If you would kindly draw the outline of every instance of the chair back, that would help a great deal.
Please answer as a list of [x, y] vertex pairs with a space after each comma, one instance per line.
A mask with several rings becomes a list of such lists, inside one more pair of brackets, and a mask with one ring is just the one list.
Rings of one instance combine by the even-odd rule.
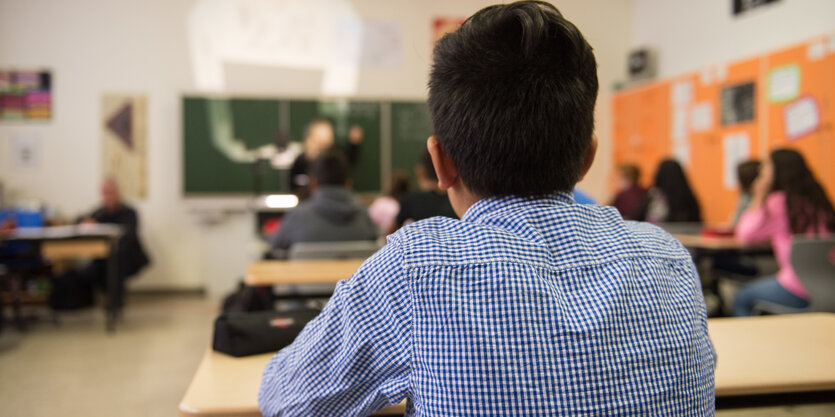
[[343, 241], [341, 242], [304, 242], [295, 244], [289, 249], [288, 259], [293, 260], [336, 259], [367, 258], [380, 249], [380, 245], [374, 241]]
[[795, 237], [791, 249], [790, 262], [797, 276], [810, 295], [809, 306], [810, 311], [835, 313], [835, 238], [831, 237], [825, 238], [809, 238]]

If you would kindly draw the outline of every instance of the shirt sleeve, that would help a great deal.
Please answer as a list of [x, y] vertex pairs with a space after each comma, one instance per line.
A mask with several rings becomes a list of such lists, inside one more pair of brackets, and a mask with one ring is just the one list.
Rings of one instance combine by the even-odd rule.
[[776, 192], [769, 195], [766, 199], [765, 203], [756, 209], [749, 209], [744, 212], [740, 218], [735, 230], [735, 237], [739, 240], [745, 243], [755, 243], [768, 241], [774, 236], [788, 228], [788, 221], [786, 209], [785, 196], [782, 192]]
[[402, 268], [402, 254], [391, 242], [366, 261], [349, 280], [339, 282], [332, 297], [321, 314], [307, 325], [293, 343], [276, 354], [264, 369], [259, 396], [259, 406], [264, 416], [363, 416], [390, 405], [399, 404], [408, 394], [410, 373], [412, 300], [406, 275]]

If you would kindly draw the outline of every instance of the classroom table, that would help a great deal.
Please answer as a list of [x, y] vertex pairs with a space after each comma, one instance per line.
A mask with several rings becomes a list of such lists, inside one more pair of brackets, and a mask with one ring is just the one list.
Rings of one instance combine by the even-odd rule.
[[264, 286], [282, 284], [334, 284], [341, 280], [350, 278], [353, 273], [361, 266], [365, 259], [346, 259], [342, 260], [273, 260], [256, 262], [250, 265], [243, 281], [249, 286]]
[[[715, 388], [718, 409], [767, 404], [791, 404], [835, 398], [835, 328], [835, 314], [821, 313], [795, 315], [708, 319], [709, 332], [717, 353], [717, 366], [715, 376]], [[180, 416], [199, 417], [258, 417], [257, 394], [262, 372], [272, 353], [239, 358], [207, 350], [179, 406]], [[406, 406], [402, 403], [380, 412], [402, 414]]]
[[709, 333], [717, 353], [716, 384], [717, 406], [723, 408], [753, 405], [785, 404], [826, 401], [835, 401], [835, 313], [808, 313], [789, 315], [774, 315], [739, 318], [717, 318], [708, 320]]
[[[209, 349], [205, 353], [194, 377], [179, 405], [179, 416], [187, 417], [261, 417], [256, 400], [263, 370], [273, 353], [237, 358], [213, 351]], [[405, 411], [405, 402], [378, 411], [375, 415], [403, 415]]]
[[85, 259], [108, 258], [108, 285], [106, 309], [106, 328], [109, 333], [115, 331], [116, 322], [120, 307], [111, 301], [115, 299], [114, 293], [117, 289], [116, 280], [118, 280], [118, 250], [119, 240], [122, 235], [122, 230], [120, 226], [109, 224], [81, 224], [77, 225], [46, 227], [22, 227], [14, 230], [3, 240], [14, 241], [27, 241], [39, 243], [42, 256], [50, 261], [74, 259]]
[[770, 244], [752, 244], [741, 242], [732, 236], [706, 236], [696, 233], [675, 233], [671, 235], [692, 252], [694, 263], [699, 264], [705, 262], [703, 279], [707, 283], [709, 291], [715, 295], [719, 301], [720, 312], [727, 311], [729, 306], [722, 298], [719, 289], [719, 283], [716, 265], [717, 257], [738, 255], [759, 256], [772, 255], [772, 250]]

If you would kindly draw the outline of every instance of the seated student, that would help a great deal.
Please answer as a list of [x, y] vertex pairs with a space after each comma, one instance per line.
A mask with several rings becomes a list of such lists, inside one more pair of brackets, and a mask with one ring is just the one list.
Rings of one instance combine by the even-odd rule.
[[411, 189], [411, 182], [408, 173], [402, 170], [398, 170], [393, 173], [386, 195], [376, 198], [369, 207], [368, 212], [371, 219], [374, 223], [381, 235], [386, 233], [394, 228], [396, 218], [400, 211], [400, 199]]
[[[138, 234], [139, 219], [136, 210], [123, 201], [118, 185], [115, 180], [107, 179], [102, 182], [100, 190], [103, 205], [79, 220], [81, 224], [113, 224], [121, 226], [123, 234], [119, 241], [117, 265], [119, 270], [116, 291], [117, 297], [113, 302], [120, 307], [124, 304], [125, 281], [136, 274], [151, 262], [142, 244]], [[106, 290], [108, 285], [107, 264], [106, 259], [99, 259], [92, 262], [79, 272], [83, 281], [100, 287]], [[59, 291], [65, 284], [70, 285], [59, 278], [54, 281], [56, 286], [55, 290]], [[53, 294], [53, 298], [60, 297], [60, 294]]]
[[421, 156], [419, 163], [415, 168], [415, 175], [417, 179], [419, 191], [406, 194], [400, 201], [400, 210], [396, 218], [395, 225], [388, 233], [392, 233], [405, 224], [436, 216], [443, 216], [453, 218], [457, 218], [446, 192], [438, 187], [438, 179], [432, 164], [432, 159], [428, 152], [424, 152]]
[[763, 278], [740, 289], [734, 297], [733, 308], [735, 316], [750, 316], [757, 302], [762, 301], [801, 309], [808, 305], [808, 293], [792, 269], [790, 262], [791, 245], [794, 235], [827, 235], [835, 230], [835, 212], [831, 201], [808, 167], [802, 155], [793, 150], [780, 149], [772, 152], [769, 159], [765, 160], [752, 187], [751, 203], [740, 219], [735, 231], [737, 239], [749, 243], [770, 241], [780, 269], [775, 277]]
[[625, 220], [636, 220], [641, 205], [647, 197], [648, 190], [639, 184], [640, 174], [640, 170], [638, 166], [631, 164], [626, 164], [618, 167], [618, 175], [617, 184], [618, 192], [611, 204], [617, 209]]
[[751, 187], [759, 172], [761, 165], [760, 161], [756, 160], [750, 160], [737, 165], [737, 176], [740, 187], [740, 194], [738, 198], [731, 225], [737, 225], [743, 213], [746, 211], [750, 204], [751, 200]]
[[388, 245], [367, 260], [351, 278], [340, 282], [323, 312], [306, 326], [293, 343], [276, 354], [264, 369], [258, 404], [264, 416], [366, 416], [385, 406], [407, 399], [406, 416], [710, 415], [714, 413], [714, 352], [708, 335], [705, 308], [698, 276], [688, 252], [670, 235], [653, 225], [624, 221], [613, 207], [575, 204], [570, 191], [592, 164], [597, 145], [592, 136], [598, 83], [593, 51], [577, 28], [548, 3], [527, 1], [484, 8], [436, 44], [428, 101], [435, 134], [427, 143], [439, 181], [462, 220], [438, 216], [410, 224], [388, 237]]
[[[735, 210], [729, 227], [720, 227], [718, 231], [725, 233], [732, 233], [742, 215], [750, 205], [751, 199], [751, 187], [759, 172], [761, 163], [756, 160], [751, 160], [742, 163], [737, 166], [737, 178], [740, 185], [740, 192]], [[741, 255], [735, 251], [723, 251], [714, 254], [713, 268], [722, 272], [728, 272], [732, 274], [730, 277], [737, 281], [740, 278], [748, 279], [757, 275], [759, 270], [756, 261], [753, 257]]]
[[375, 240], [377, 235], [374, 225], [369, 218], [365, 208], [357, 202], [350, 190], [349, 165], [341, 151], [332, 147], [321, 154], [313, 164], [310, 171], [311, 179], [310, 187], [312, 191], [311, 197], [291, 211], [285, 216], [279, 229], [270, 239], [272, 249], [289, 249], [293, 244], [303, 242], [322, 242], [368, 240]]
[[646, 221], [657, 224], [664, 223], [696, 223], [701, 222], [700, 206], [681, 166], [677, 161], [668, 158], [660, 164], [656, 174], [653, 187], [649, 191], [647, 197], [637, 211], [635, 220]]
[[[311, 192], [309, 174], [311, 164], [324, 151], [334, 147], [334, 132], [332, 122], [325, 118], [317, 118], [308, 123], [304, 133], [304, 151], [296, 158], [291, 167], [289, 175], [290, 189], [302, 199], [306, 199]], [[348, 145], [345, 149], [350, 166], [355, 164], [359, 157], [360, 145], [364, 136], [363, 128], [354, 125], [349, 132]]]

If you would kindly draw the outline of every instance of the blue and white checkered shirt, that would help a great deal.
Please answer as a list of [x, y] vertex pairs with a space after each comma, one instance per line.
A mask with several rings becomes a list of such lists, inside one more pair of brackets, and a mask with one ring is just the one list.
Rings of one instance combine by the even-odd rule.
[[461, 219], [432, 218], [403, 227], [349, 279], [340, 282], [322, 314], [307, 325], [293, 344], [278, 352], [265, 369], [258, 401], [265, 416], [363, 416], [407, 399], [407, 416], [546, 416], [569, 415], [631, 416], [638, 415], [702, 416], [714, 415], [714, 350], [708, 336], [704, 301], [691, 256], [674, 238], [653, 225], [623, 221], [613, 207], [575, 204], [568, 193], [546, 198], [530, 199], [511, 197], [485, 199], [473, 205]]

